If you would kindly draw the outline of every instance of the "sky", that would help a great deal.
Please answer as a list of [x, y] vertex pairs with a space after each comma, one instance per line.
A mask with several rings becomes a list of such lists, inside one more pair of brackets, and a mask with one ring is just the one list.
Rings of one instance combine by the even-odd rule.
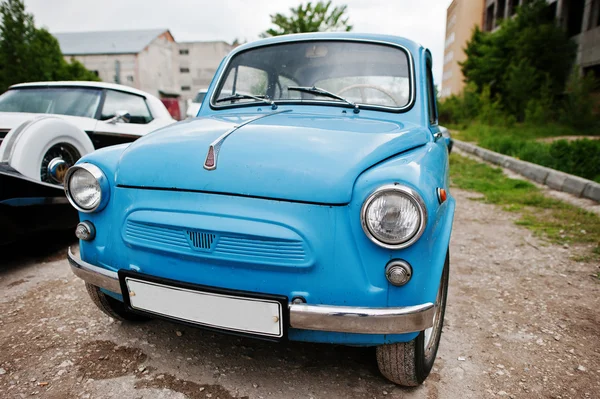
[[[236, 38], [242, 42], [257, 40], [261, 32], [271, 27], [269, 14], [285, 13], [305, 0], [114, 0], [25, 0], [26, 10], [33, 14], [38, 27], [45, 27], [51, 32], [67, 32], [167, 28], [178, 41], [201, 41], [222, 40], [232, 43]], [[446, 10], [452, 0], [333, 0], [334, 5], [348, 4], [348, 16], [355, 32], [391, 34], [406, 37], [420, 43], [431, 50], [434, 58], [434, 77], [437, 85], [441, 82], [443, 62]]]

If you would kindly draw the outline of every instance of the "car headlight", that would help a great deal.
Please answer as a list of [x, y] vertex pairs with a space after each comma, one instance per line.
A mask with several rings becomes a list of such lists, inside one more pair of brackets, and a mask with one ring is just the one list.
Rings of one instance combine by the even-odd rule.
[[361, 223], [364, 231], [368, 238], [376, 244], [385, 248], [394, 249], [404, 248], [415, 242], [422, 234], [425, 228], [427, 219], [426, 209], [423, 201], [416, 191], [408, 187], [397, 185], [385, 185], [374, 191], [364, 202], [361, 212]]
[[89, 213], [101, 210], [106, 206], [110, 193], [110, 187], [107, 179], [103, 172], [96, 166], [88, 163], [84, 163], [73, 166], [69, 169], [65, 178], [65, 191], [67, 198], [72, 205], [80, 212]]

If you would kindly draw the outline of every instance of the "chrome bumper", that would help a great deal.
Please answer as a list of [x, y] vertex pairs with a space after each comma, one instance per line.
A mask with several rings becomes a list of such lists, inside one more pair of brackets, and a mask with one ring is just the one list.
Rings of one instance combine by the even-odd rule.
[[[398, 334], [422, 331], [432, 326], [435, 306], [432, 302], [414, 306], [388, 308], [373, 308], [319, 305], [295, 304], [289, 303], [290, 328], [336, 332], [371, 334]], [[68, 249], [68, 259], [73, 273], [88, 283], [116, 293], [122, 293], [118, 273], [95, 266], [84, 261], [72, 253], [71, 248]]]

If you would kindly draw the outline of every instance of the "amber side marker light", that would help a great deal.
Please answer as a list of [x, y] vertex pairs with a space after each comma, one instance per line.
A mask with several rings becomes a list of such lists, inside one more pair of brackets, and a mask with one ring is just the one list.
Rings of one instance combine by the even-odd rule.
[[437, 193], [438, 202], [441, 204], [446, 201], [447, 197], [446, 189], [438, 188], [436, 189]]

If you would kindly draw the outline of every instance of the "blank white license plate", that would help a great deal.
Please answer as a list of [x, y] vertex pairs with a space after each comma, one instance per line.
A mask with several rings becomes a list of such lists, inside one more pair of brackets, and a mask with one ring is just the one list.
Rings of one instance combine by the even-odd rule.
[[205, 326], [272, 337], [283, 337], [282, 307], [280, 302], [267, 300], [241, 297], [197, 291], [150, 282], [127, 277], [125, 281], [130, 293], [129, 297], [132, 308], [149, 312], [175, 319]]

